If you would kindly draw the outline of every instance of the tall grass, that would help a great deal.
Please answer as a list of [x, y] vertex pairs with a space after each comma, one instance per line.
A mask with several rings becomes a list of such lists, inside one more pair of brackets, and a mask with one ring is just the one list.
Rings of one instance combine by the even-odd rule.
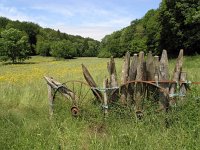
[[[70, 80], [84, 80], [81, 69], [81, 63], [86, 65], [100, 87], [104, 78], [108, 76], [106, 68], [108, 59], [86, 58], [81, 58], [64, 61], [56, 61], [52, 58], [34, 57], [25, 64], [0, 64], [0, 149], [4, 150], [13, 149], [68, 149], [126, 149], [146, 149], [150, 150], [163, 149], [199, 149], [200, 133], [200, 106], [199, 87], [192, 85], [184, 104], [176, 107], [172, 108], [168, 114], [162, 113], [156, 113], [150, 108], [145, 111], [145, 117], [141, 120], [137, 120], [133, 112], [128, 109], [119, 107], [114, 107], [110, 110], [108, 116], [104, 118], [100, 105], [94, 104], [88, 105], [81, 116], [76, 118], [72, 117], [70, 111], [70, 103], [68, 103], [61, 97], [56, 97], [55, 112], [52, 119], [49, 119], [48, 108], [47, 90], [46, 83], [43, 78], [44, 75], [51, 76], [62, 82]], [[198, 74], [200, 74], [200, 57], [186, 57], [184, 60], [184, 70], [188, 72], [188, 79], [192, 81], [200, 81]], [[122, 63], [122, 59], [116, 59], [116, 63], [119, 79]], [[171, 71], [174, 66], [175, 60], [170, 61]], [[168, 121], [168, 127], [166, 127], [166, 118]]]

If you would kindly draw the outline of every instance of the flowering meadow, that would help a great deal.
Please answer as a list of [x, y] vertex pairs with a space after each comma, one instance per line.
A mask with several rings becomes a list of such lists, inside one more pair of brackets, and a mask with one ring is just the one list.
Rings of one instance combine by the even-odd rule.
[[[57, 103], [57, 112], [50, 120], [49, 113], [49, 107], [47, 93], [47, 85], [44, 76], [52, 77], [63, 83], [70, 80], [76, 80], [85, 81], [82, 72], [81, 64], [85, 65], [93, 76], [99, 87], [102, 87], [103, 79], [108, 76], [107, 67], [107, 63], [110, 59], [90, 58], [79, 58], [68, 60], [56, 60], [51, 57], [46, 57], [34, 56], [25, 63], [19, 64], [0, 63], [0, 150], [19, 149], [21, 150], [26, 149], [54, 149], [74, 149], [78, 150], [97, 149], [103, 150], [116, 149], [139, 149], [156, 150], [165, 149], [169, 150], [180, 149], [198, 149], [200, 145], [198, 141], [200, 141], [200, 99], [199, 95], [200, 87], [191, 84], [191, 89], [188, 93], [184, 105], [172, 108], [168, 114], [162, 113], [149, 113], [141, 120], [137, 120], [133, 112], [124, 108], [112, 108], [109, 112], [108, 116], [104, 119], [101, 107], [95, 104], [91, 107], [88, 107], [84, 115], [75, 118], [71, 116], [70, 109], [62, 97], [58, 97], [55, 102]], [[188, 80], [195, 81], [200, 81], [200, 57], [196, 56], [192, 57], [185, 57], [183, 70], [188, 72]], [[123, 59], [115, 59], [118, 76], [118, 80], [120, 81], [121, 70]], [[176, 60], [170, 60], [170, 67], [172, 73], [175, 61]], [[166, 117], [170, 126], [166, 127], [165, 121]]]

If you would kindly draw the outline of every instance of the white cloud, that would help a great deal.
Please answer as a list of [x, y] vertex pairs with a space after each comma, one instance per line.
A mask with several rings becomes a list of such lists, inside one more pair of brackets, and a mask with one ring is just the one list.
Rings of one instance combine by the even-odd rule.
[[[120, 5], [120, 3], [134, 4], [132, 2], [128, 1], [123, 2], [119, 1], [115, 3], [115, 0], [96, 1], [90, 0], [86, 1], [76, 0], [60, 0], [56, 1], [52, 0], [28, 0], [30, 1], [24, 0], [16, 0], [15, 3], [5, 0], [1, 0], [0, 9], [0, 16], [3, 16], [13, 20], [27, 21], [31, 21], [39, 24], [44, 27], [51, 27], [57, 30], [58, 29], [63, 32], [74, 35], [80, 35], [84, 37], [90, 37], [99, 40], [101, 40], [104, 36], [129, 25], [131, 21], [139, 17], [140, 17], [134, 10], [135, 6], [133, 5], [134, 9], [131, 4], [131, 9], [124, 5]], [[143, 2], [148, 0], [134, 0]], [[157, 0], [155, 1], [161, 1]]]
[[7, 7], [1, 4], [0, 5], [0, 16], [3, 16], [13, 20], [19, 20], [23, 21], [31, 19], [30, 18], [19, 11], [18, 12], [17, 8], [13, 7]]
[[78, 27], [74, 26], [75, 27], [69, 26], [59, 25], [57, 26], [52, 26], [52, 28], [56, 29], [54, 30], [58, 30], [58, 29], [63, 32], [74, 35], [80, 35], [84, 37], [90, 37], [92, 38], [100, 41], [105, 35], [110, 34], [114, 31], [119, 29], [112, 28], [114, 27], [104, 26], [92, 26], [94, 27], [88, 26], [80, 26], [82, 27], [76, 26]]

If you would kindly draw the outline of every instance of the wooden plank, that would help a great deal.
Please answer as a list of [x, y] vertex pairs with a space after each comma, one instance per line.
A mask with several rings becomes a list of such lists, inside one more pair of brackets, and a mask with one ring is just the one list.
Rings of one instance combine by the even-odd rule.
[[[180, 77], [180, 74], [182, 70], [183, 60], [183, 49], [181, 49], [179, 53], [179, 55], [177, 59], [173, 74], [172, 79], [174, 81], [178, 82]], [[177, 85], [174, 83], [171, 85], [171, 87], [169, 91], [170, 95], [174, 95], [174, 94], [176, 90]], [[174, 97], [170, 97], [170, 105], [175, 105], [176, 103], [176, 98]]]
[[[126, 84], [128, 80], [129, 76], [130, 59], [130, 54], [128, 51], [125, 56], [124, 61], [122, 68], [121, 83], [122, 84]], [[127, 92], [127, 88], [128, 87], [124, 86], [121, 88], [121, 99], [120, 97], [122, 104], [126, 104]]]
[[47, 83], [52, 89], [57, 90], [66, 97], [68, 98], [66, 99], [71, 99], [72, 101], [72, 105], [77, 106], [77, 102], [78, 98], [73, 91], [69, 89], [65, 86], [64, 86], [59, 82], [52, 78], [46, 77], [46, 76], [44, 77], [47, 82]]
[[150, 51], [147, 56], [146, 66], [147, 70], [147, 80], [151, 81], [154, 80], [155, 70], [154, 59], [152, 55], [152, 52]]
[[[91, 75], [86, 67], [82, 64], [82, 68], [84, 77], [86, 81], [91, 87], [92, 88], [97, 88], [97, 85]], [[93, 89], [90, 89], [94, 92], [93, 93], [97, 100], [101, 102], [103, 98], [103, 96], [101, 92], [97, 90]]]
[[[134, 54], [131, 60], [130, 65], [129, 74], [129, 78], [128, 80], [130, 81], [134, 81], [136, 77], [137, 71], [138, 58], [137, 54]], [[127, 99], [127, 104], [130, 106], [131, 105], [135, 102], [134, 97], [134, 93], [135, 85], [134, 83], [130, 83], [128, 86]]]
[[[118, 87], [117, 76], [115, 64], [114, 58], [112, 57], [111, 57], [109, 62], [107, 64], [107, 68], [109, 73], [109, 77], [110, 79], [109, 84], [108, 82], [110, 88], [116, 88]], [[116, 100], [118, 95], [116, 94], [118, 93], [114, 93], [113, 95], [113, 92], [117, 89], [115, 89], [107, 91], [107, 95], [109, 98], [110, 103], [111, 101], [115, 101]]]
[[[135, 101], [135, 108], [136, 114], [141, 114], [143, 108], [142, 103], [144, 96], [145, 90], [144, 92], [145, 87], [144, 89], [145, 85], [142, 83], [136, 83]], [[141, 51], [139, 54], [138, 60], [137, 71], [136, 80], [143, 81], [145, 76], [145, 72], [146, 73], [144, 69], [144, 52]]]
[[107, 68], [109, 73], [110, 79], [110, 87], [117, 87], [118, 86], [117, 79], [117, 75], [116, 71], [115, 62], [113, 57], [111, 57], [110, 60], [111, 61], [107, 63]]
[[122, 84], [124, 84], [128, 81], [129, 75], [130, 59], [130, 54], [128, 51], [125, 56], [124, 61], [122, 68], [121, 83]]
[[132, 57], [131, 65], [130, 63], [129, 77], [129, 81], [131, 81], [135, 80], [137, 72], [137, 70], [138, 58], [137, 54], [133, 54], [135, 55]]
[[[168, 60], [167, 51], [165, 50], [163, 50], [160, 61], [159, 66], [159, 81], [165, 81], [169, 80], [169, 70], [168, 65], [169, 67]], [[166, 111], [168, 110], [169, 104], [169, 96], [167, 95], [166, 91], [167, 92], [169, 92], [169, 84], [167, 83], [160, 83], [159, 86], [163, 88], [164, 88], [166, 92], [164, 92], [159, 92], [159, 101], [161, 105], [160, 106], [159, 110], [164, 109]]]

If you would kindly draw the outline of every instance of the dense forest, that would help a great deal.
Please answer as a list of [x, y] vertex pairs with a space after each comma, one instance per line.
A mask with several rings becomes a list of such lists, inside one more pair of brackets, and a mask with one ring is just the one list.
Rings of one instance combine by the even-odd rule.
[[4, 17], [0, 17], [0, 59], [5, 61], [10, 60], [13, 62], [26, 60], [31, 55], [53, 56], [57, 58], [64, 58], [83, 57], [85, 56], [90, 57], [94, 56], [103, 57], [109, 57], [112, 55], [115, 57], [122, 57], [126, 51], [130, 51], [132, 53], [136, 53], [142, 50], [145, 51], [151, 51], [155, 54], [160, 54], [163, 49], [167, 49], [170, 56], [177, 55], [178, 49], [184, 49], [187, 55], [200, 54], [200, 0], [162, 0], [158, 9], [154, 10], [155, 9], [150, 10], [140, 19], [133, 20], [129, 26], [104, 37], [101, 42], [88, 38], [84, 38], [80, 36], [75, 36], [48, 28], [42, 28], [37, 24], [30, 22], [13, 21]]
[[75, 36], [64, 33], [61, 33], [58, 29], [58, 31], [48, 28], [43, 28], [36, 24], [31, 22], [27, 22], [13, 21], [8, 19], [4, 17], [0, 17], [0, 52], [1, 60], [10, 60], [14, 62], [21, 61], [27, 58], [27, 55], [36, 55], [49, 56], [53, 56], [57, 58], [68, 58], [90, 56], [88, 57], [97, 56], [100, 42], [90, 38], [84, 38], [80, 36]]
[[151, 51], [155, 54], [160, 54], [163, 49], [167, 49], [170, 56], [177, 55], [180, 49], [184, 49], [185, 54], [189, 55], [200, 54], [200, 0], [162, 0], [162, 1], [158, 9], [154, 10], [150, 10], [146, 13], [144, 17], [140, 19], [133, 20], [129, 26], [119, 31], [113, 33], [104, 37], [101, 42], [100, 47], [99, 57], [108, 57], [112, 55], [116, 57], [122, 57], [126, 51], [130, 51], [131, 53], [135, 53], [141, 51]]

